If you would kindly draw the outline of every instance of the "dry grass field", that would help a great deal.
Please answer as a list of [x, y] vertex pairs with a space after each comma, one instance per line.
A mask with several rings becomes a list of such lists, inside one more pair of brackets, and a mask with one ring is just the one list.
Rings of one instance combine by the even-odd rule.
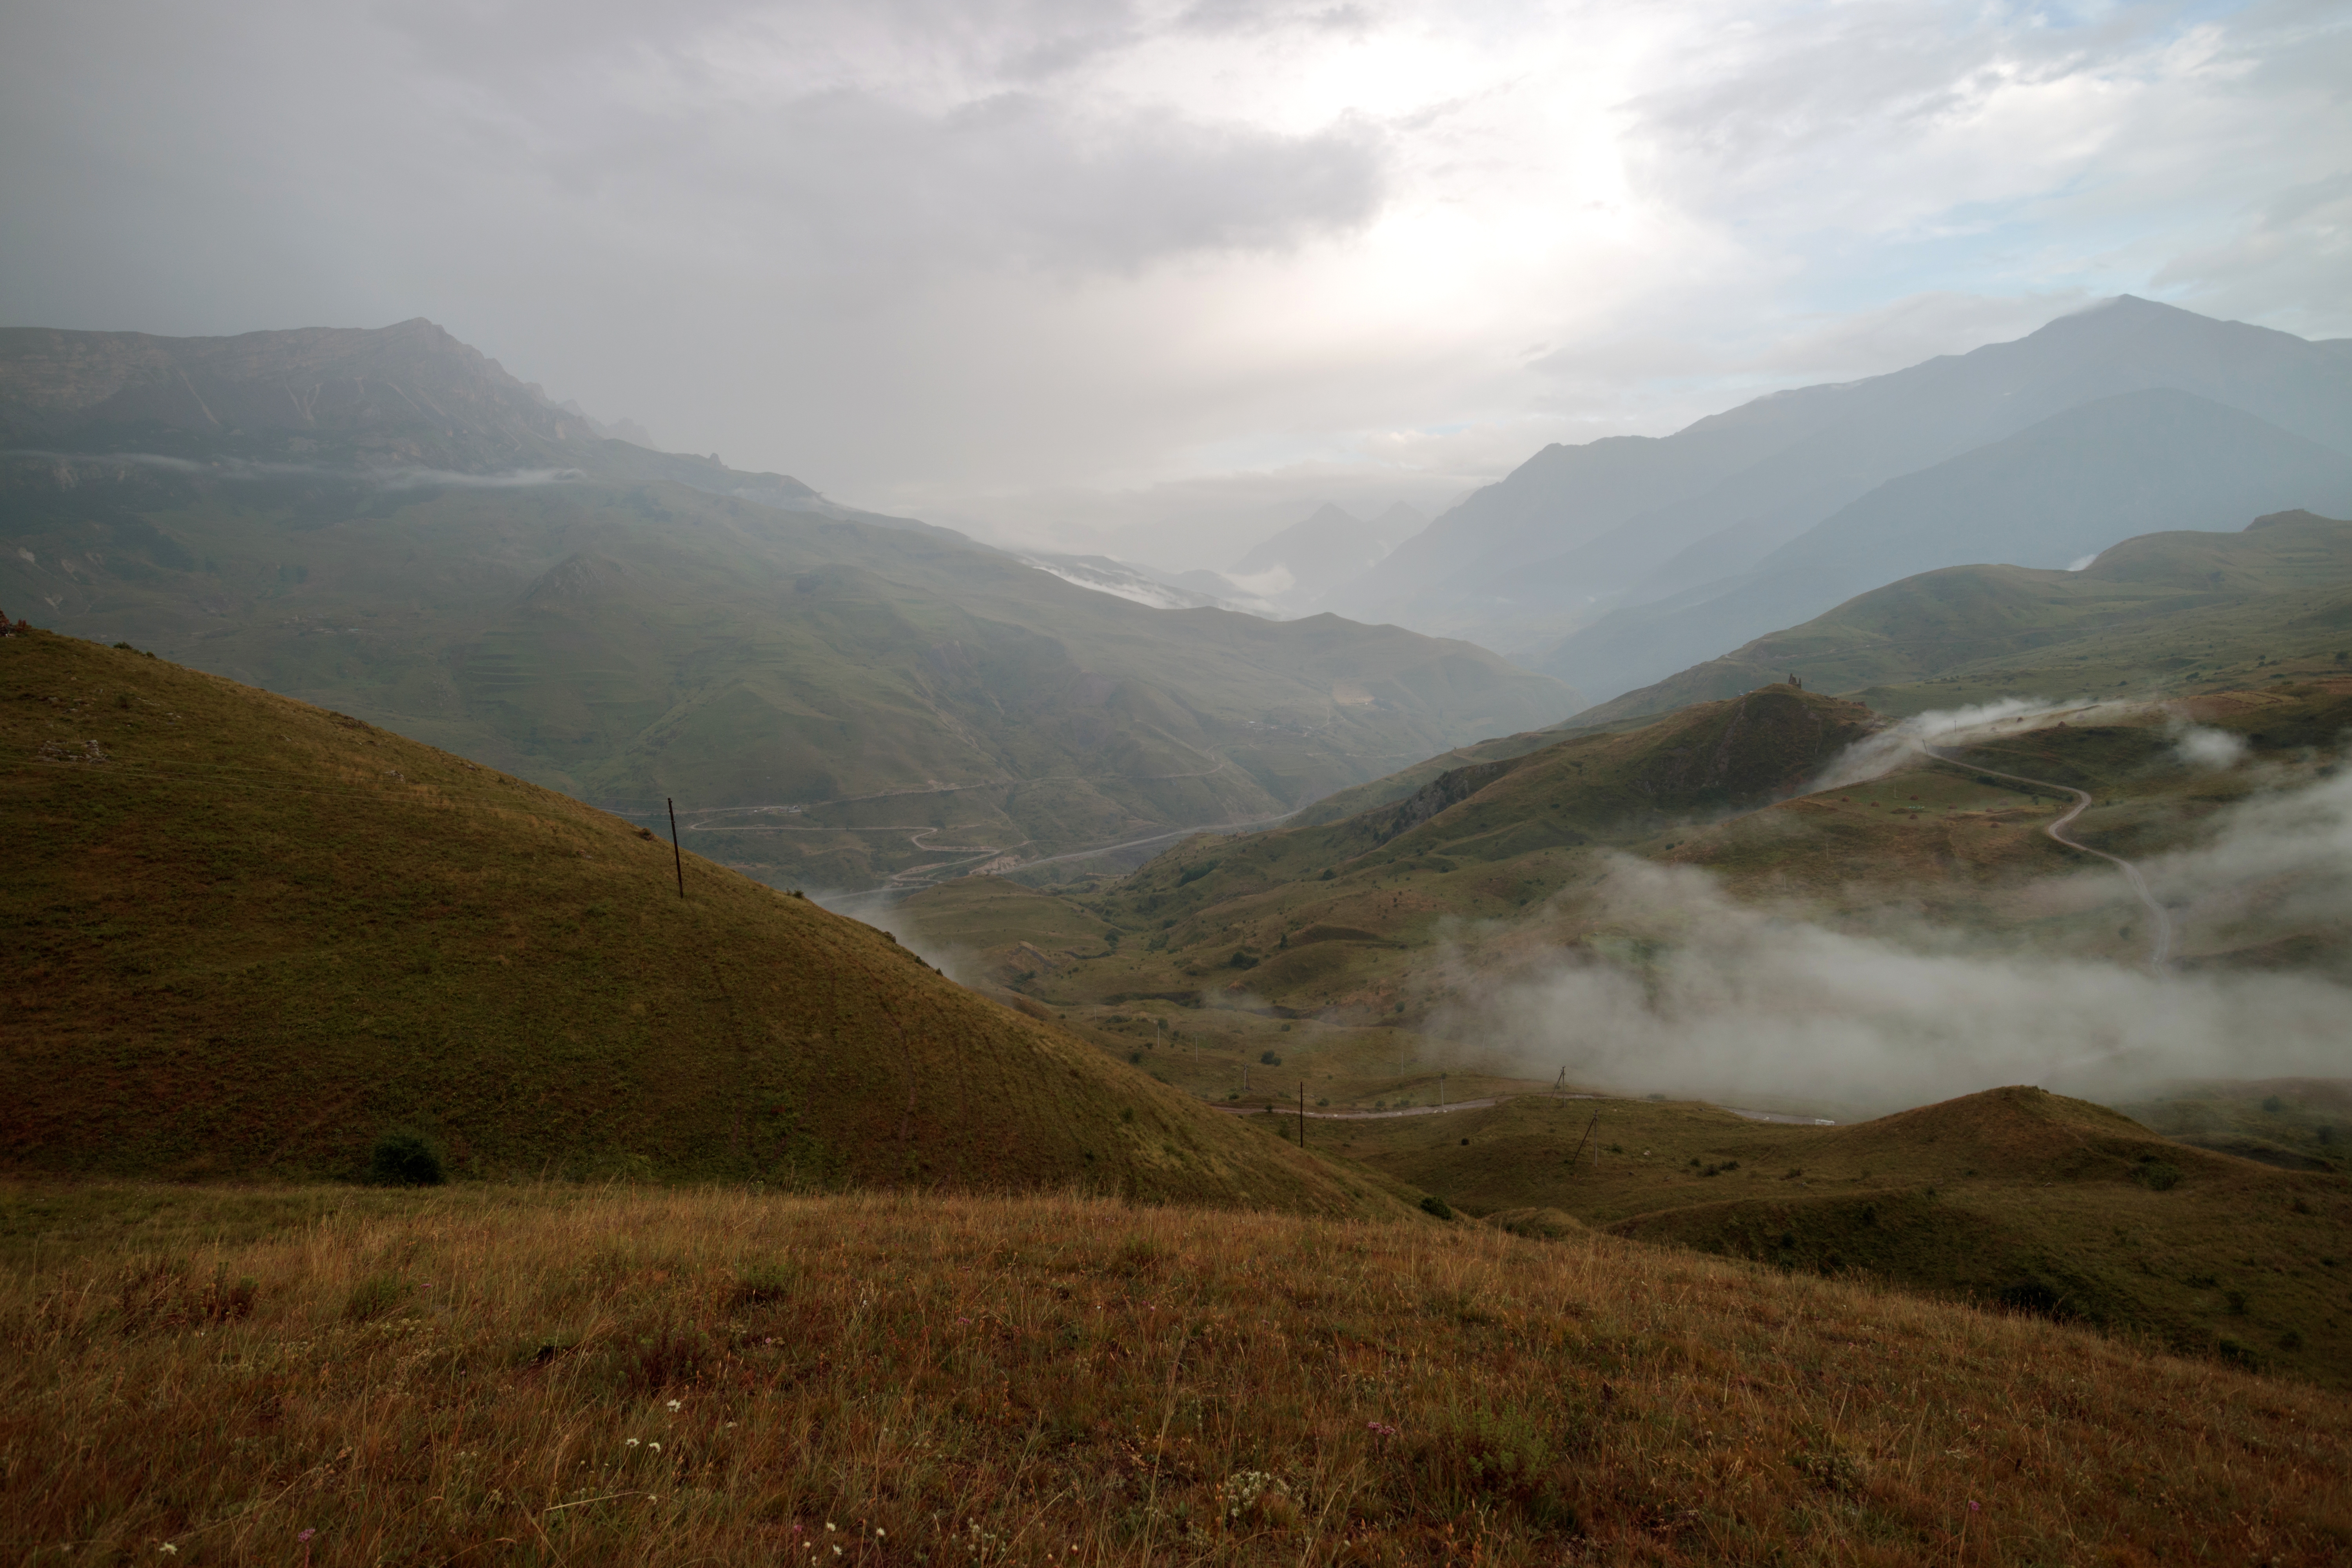
[[2352, 1551], [2352, 1418], [2339, 1398], [2056, 1327], [1558, 1226], [1547, 1242], [1471, 1222], [1373, 1223], [1139, 1207], [1072, 1197], [814, 1196], [474, 1185], [415, 1194], [329, 1189], [17, 1187], [0, 1241], [0, 1537], [16, 1562], [373, 1563], [2342, 1563]]

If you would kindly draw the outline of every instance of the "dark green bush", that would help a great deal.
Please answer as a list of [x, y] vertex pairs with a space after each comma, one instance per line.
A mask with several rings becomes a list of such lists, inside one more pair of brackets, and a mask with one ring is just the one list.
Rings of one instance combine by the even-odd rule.
[[1454, 1212], [1444, 1200], [1434, 1195], [1427, 1195], [1421, 1200], [1420, 1206], [1422, 1210], [1442, 1220], [1451, 1220], [1454, 1216]]
[[369, 1169], [370, 1180], [384, 1185], [439, 1185], [447, 1179], [441, 1152], [421, 1134], [397, 1130], [381, 1136], [372, 1151]]
[[2168, 1163], [2151, 1160], [2140, 1165], [2137, 1173], [2137, 1179], [2152, 1190], [2160, 1192], [2168, 1190], [2179, 1184], [2183, 1175], [2179, 1168]]

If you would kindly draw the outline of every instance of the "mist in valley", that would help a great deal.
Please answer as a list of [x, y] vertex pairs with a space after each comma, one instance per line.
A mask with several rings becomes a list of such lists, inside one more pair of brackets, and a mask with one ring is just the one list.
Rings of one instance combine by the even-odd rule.
[[[2196, 843], [2137, 863], [2179, 932], [2175, 961], [2161, 969], [2071, 952], [2058, 924], [2077, 934], [2095, 912], [2145, 950], [2147, 918], [2119, 870], [2084, 858], [2082, 870], [2039, 884], [2011, 906], [2061, 918], [2000, 931], [1882, 910], [1843, 923], [1809, 900], [1735, 899], [1710, 871], [1610, 853], [1591, 881], [1565, 889], [1528, 920], [1456, 926], [1440, 985], [1450, 997], [1427, 1026], [1436, 1050], [1467, 1066], [1611, 1089], [1724, 1102], [1820, 1104], [1874, 1113], [2018, 1082], [2110, 1101], [2180, 1079], [2331, 1076], [2343, 1070], [2352, 990], [2321, 974], [2200, 966], [2202, 941], [2223, 930], [2293, 931], [2352, 921], [2352, 772], [2270, 769], [2252, 780], [2252, 793], [2208, 819]], [[2023, 700], [1905, 721], [1858, 744], [1828, 771], [1822, 787], [1850, 787], [1917, 757], [1920, 748], [2120, 712]], [[2177, 721], [2170, 729], [2182, 763], [2202, 768], [2238, 766], [2238, 737]], [[1583, 934], [1565, 950], [1550, 932], [1566, 923]]]

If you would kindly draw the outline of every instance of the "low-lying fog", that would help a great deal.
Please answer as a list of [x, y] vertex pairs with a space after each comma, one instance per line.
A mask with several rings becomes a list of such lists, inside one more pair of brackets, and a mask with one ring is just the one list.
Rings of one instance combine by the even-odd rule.
[[[2315, 975], [2189, 973], [2018, 951], [2018, 944], [1919, 921], [1861, 934], [1830, 928], [1794, 906], [1733, 900], [1707, 872], [1615, 856], [1598, 883], [1567, 891], [1579, 920], [1616, 936], [1507, 981], [1479, 974], [1472, 952], [1513, 928], [1464, 926], [1452, 933], [1457, 1001], [1428, 1026], [1465, 1060], [1545, 1079], [1565, 1067], [1570, 1079], [1629, 1092], [1656, 1091], [1722, 1101], [1773, 1097], [1894, 1108], [2021, 1081], [2105, 1100], [2179, 1077], [2339, 1076], [2352, 1069], [2352, 991]], [[2155, 897], [2175, 913], [2188, 952], [2197, 952], [2199, 927], [2258, 910], [2266, 926], [2340, 925], [2352, 917], [2352, 772], [2258, 792], [2215, 818], [2201, 846], [2140, 862]], [[2094, 722], [2116, 714], [2021, 702], [1907, 721], [1859, 744], [1823, 776], [1822, 787], [1848, 786], [1902, 766], [1923, 746], [2015, 732], [2063, 718]], [[2176, 723], [2170, 734], [2186, 765], [2240, 766], [2235, 736]], [[2085, 858], [2081, 876], [2112, 880], [2118, 924], [2144, 930], [2147, 920], [2122, 877]]]

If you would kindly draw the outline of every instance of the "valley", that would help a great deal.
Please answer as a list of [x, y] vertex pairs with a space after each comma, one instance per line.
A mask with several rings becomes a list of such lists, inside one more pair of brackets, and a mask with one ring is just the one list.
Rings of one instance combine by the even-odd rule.
[[[1284, 624], [1220, 609], [1158, 610], [1076, 585], [950, 531], [835, 505], [795, 480], [603, 438], [429, 322], [370, 332], [249, 334], [250, 340], [144, 340], [133, 334], [0, 333], [0, 432], [27, 445], [0, 458], [0, 603], [70, 634], [122, 642], [354, 715], [649, 823], [674, 799], [697, 845], [773, 885], [844, 892], [918, 882], [994, 859], [1101, 851], [1171, 831], [1260, 822], [1480, 735], [1551, 722], [1582, 704], [1573, 690], [1471, 646], [1322, 616]], [[204, 413], [177, 386], [142, 380], [154, 354], [186, 362]], [[463, 425], [417, 417], [418, 405], [465, 406]], [[311, 395], [331, 371], [351, 388], [333, 399]]]

